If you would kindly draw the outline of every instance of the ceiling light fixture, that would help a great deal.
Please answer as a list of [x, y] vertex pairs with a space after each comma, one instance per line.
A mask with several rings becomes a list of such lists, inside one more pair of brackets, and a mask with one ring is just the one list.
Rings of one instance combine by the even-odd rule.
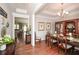
[[69, 12], [64, 10], [63, 5], [63, 3], [61, 3], [61, 7], [60, 12], [59, 12], [56, 14], [63, 17], [65, 14], [69, 14]]

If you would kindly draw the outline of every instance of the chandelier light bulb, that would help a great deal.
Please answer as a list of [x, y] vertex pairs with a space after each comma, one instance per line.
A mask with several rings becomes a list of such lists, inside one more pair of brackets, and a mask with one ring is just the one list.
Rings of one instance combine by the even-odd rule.
[[69, 12], [64, 12], [67, 14], [69, 14]]
[[63, 3], [61, 3], [61, 8], [60, 12], [57, 13], [58, 16], [63, 16], [67, 14], [69, 14], [69, 12], [64, 10], [63, 7]]
[[63, 11], [63, 13], [66, 13], [66, 11]]
[[60, 16], [60, 13], [59, 12], [56, 14]]

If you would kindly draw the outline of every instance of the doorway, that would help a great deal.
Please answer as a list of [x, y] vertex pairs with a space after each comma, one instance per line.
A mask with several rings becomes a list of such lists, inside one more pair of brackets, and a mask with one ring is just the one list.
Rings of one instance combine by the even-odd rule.
[[29, 17], [25, 17], [28, 15], [16, 14], [14, 14], [13, 20], [14, 24], [13, 22], [14, 30], [13, 29], [14, 36], [13, 34], [15, 41], [16, 39], [16, 43], [20, 43], [25, 44], [26, 38], [26, 32], [29, 24], [28, 20], [29, 22]]
[[23, 43], [25, 43], [25, 38], [26, 32], [28, 25], [28, 23], [26, 22], [28, 22], [26, 18], [16, 17], [15, 18], [15, 38], [16, 38], [18, 42]]

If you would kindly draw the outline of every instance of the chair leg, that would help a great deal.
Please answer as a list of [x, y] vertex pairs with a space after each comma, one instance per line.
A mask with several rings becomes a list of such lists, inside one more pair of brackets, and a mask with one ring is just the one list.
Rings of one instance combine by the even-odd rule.
[[65, 54], [67, 54], [67, 50], [65, 48]]
[[54, 46], [54, 45], [51, 41], [50, 44], [51, 48], [55, 47]]
[[41, 44], [41, 39], [39, 41]]
[[50, 45], [52, 49], [52, 42], [50, 42]]
[[49, 41], [47, 41], [47, 46], [49, 46]]
[[58, 52], [60, 55], [60, 49], [58, 47]]
[[62, 53], [61, 49], [62, 50], [59, 46], [58, 49], [58, 54], [61, 54]]
[[48, 46], [50, 46], [50, 42], [49, 40]]

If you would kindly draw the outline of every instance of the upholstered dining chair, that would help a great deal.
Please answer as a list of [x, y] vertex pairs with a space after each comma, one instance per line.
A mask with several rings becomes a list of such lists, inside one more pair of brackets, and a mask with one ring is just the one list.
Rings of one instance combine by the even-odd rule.
[[58, 45], [59, 51], [58, 51], [59, 53], [61, 48], [63, 50], [65, 54], [69, 53], [70, 55], [72, 47], [72, 46], [67, 43], [68, 42], [66, 38], [67, 37], [59, 37], [58, 40]]
[[50, 43], [52, 49], [53, 46], [57, 46], [57, 38], [53, 36], [51, 36], [51, 38]]
[[79, 55], [79, 47], [74, 47], [74, 50], [72, 52], [73, 55]]
[[48, 46], [50, 46], [50, 44], [51, 36], [49, 32], [47, 32], [46, 36], [46, 40], [45, 41]]
[[37, 36], [35, 31], [35, 44], [37, 42], [41, 43], [41, 40], [40, 36]]

